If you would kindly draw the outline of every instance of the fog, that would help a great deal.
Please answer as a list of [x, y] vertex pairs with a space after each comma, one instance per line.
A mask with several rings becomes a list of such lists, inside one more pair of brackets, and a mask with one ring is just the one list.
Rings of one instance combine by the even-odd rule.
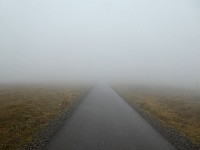
[[94, 81], [92, 82], [101, 81], [140, 84], [156, 84], [195, 88], [198, 81], [200, 81], [200, 0], [194, 0], [100, 0], [22, 0], [0, 0], [0, 83], [40, 82]]

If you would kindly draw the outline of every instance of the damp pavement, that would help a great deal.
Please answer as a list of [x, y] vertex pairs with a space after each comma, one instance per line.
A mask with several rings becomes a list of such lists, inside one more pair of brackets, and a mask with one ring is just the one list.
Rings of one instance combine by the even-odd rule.
[[114, 91], [109, 87], [105, 85], [99, 85], [94, 87], [90, 92], [64, 123], [63, 125], [55, 135], [50, 141], [45, 149], [50, 150], [175, 150], [175, 148], [155, 129], [143, 118], [131, 107]]

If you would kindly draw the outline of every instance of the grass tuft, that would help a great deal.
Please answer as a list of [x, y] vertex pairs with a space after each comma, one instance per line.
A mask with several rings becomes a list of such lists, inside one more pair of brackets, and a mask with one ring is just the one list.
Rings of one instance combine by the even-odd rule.
[[200, 97], [196, 95], [197, 94], [193, 92], [188, 90], [170, 89], [166, 89], [146, 88], [135, 87], [129, 88], [120, 88], [116, 90], [119, 92], [131, 105], [131, 103], [141, 108], [155, 117], [162, 122], [162, 124], [175, 129], [185, 135], [194, 142], [200, 144]]
[[81, 89], [63, 88], [52, 88], [47, 87], [43, 88], [37, 88], [33, 87], [29, 88], [25, 87], [16, 88], [1, 88], [0, 91], [0, 149], [5, 149], [12, 150], [21, 148], [25, 144], [37, 138], [36, 136], [39, 130], [48, 124], [49, 121], [54, 118], [62, 111], [66, 111], [72, 104], [75, 99], [76, 98], [81, 95], [82, 91]]

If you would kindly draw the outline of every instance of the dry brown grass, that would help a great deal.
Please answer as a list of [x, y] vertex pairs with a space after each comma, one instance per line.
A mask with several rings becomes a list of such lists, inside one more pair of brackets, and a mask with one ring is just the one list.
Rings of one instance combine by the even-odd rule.
[[185, 90], [170, 89], [160, 89], [138, 88], [124, 88], [122, 89], [118, 90], [125, 98], [128, 102], [133, 104], [143, 109], [147, 112], [151, 114], [162, 122], [162, 124], [175, 129], [184, 134], [193, 141], [200, 144], [200, 96], [199, 96], [193, 92]]
[[66, 110], [70, 107], [75, 98], [81, 95], [82, 91], [81, 89], [61, 88], [49, 88], [23, 87], [18, 88], [14, 87], [12, 88], [1, 88], [0, 91], [0, 149], [9, 149], [9, 150], [13, 149], [17, 149], [26, 143], [32, 141], [35, 137], [37, 132], [43, 127], [61, 111]]

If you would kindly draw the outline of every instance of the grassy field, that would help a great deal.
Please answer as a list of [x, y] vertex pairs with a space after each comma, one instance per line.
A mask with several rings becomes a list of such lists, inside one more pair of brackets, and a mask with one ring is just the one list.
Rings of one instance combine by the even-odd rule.
[[117, 90], [128, 102], [129, 103], [141, 108], [155, 117], [164, 125], [168, 126], [166, 127], [174, 128], [185, 135], [194, 142], [200, 144], [200, 96], [196, 93], [192, 91], [188, 90], [175, 89], [159, 88], [136, 87], [124, 87], [126, 86], [117, 89]]
[[38, 131], [47, 125], [49, 121], [53, 119], [58, 113], [62, 111], [66, 111], [72, 104], [74, 100], [82, 94], [84, 90], [81, 88], [52, 87], [19, 87], [1, 87], [0, 90], [0, 149], [13, 150], [19, 148], [26, 143], [30, 142], [35, 138]]

